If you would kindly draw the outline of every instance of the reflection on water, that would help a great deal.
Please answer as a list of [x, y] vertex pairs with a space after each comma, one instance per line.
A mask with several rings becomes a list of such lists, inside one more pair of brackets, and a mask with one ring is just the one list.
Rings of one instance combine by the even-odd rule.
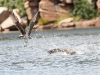
[[[100, 29], [98, 28], [96, 29], [86, 29], [68, 30], [59, 30], [37, 31], [32, 33], [33, 37], [33, 39], [30, 39], [28, 43], [28, 46], [26, 47], [23, 46], [25, 40], [18, 38], [19, 33], [0, 34], [0, 75], [41, 75], [39, 74], [44, 75], [100, 75], [100, 70], [99, 72], [100, 66]], [[69, 48], [78, 52], [74, 55], [68, 55], [63, 53], [59, 53], [51, 54], [51, 55], [46, 52], [49, 50], [53, 49], [56, 48]]]

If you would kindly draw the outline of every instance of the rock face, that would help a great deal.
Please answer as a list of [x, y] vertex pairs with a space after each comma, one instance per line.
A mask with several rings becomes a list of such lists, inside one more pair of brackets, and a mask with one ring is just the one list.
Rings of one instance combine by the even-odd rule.
[[67, 17], [68, 9], [69, 9], [73, 6], [69, 4], [72, 4], [73, 0], [23, 0], [24, 2], [24, 7], [26, 8], [26, 12], [28, 16], [28, 19], [31, 20], [37, 11], [39, 7], [40, 15], [42, 18], [47, 20], [48, 21], [54, 21], [56, 18], [61, 17]]
[[97, 6], [98, 12], [100, 12], [100, 0], [97, 0], [96, 4]]
[[73, 3], [73, 0], [64, 0], [68, 3]]
[[69, 19], [65, 19], [59, 22], [58, 24], [58, 28], [74, 28], [75, 26], [74, 19], [72, 18], [67, 18]]
[[[15, 25], [9, 15], [10, 15], [10, 11], [8, 9], [4, 7], [1, 7], [3, 10], [0, 10], [0, 31], [6, 30], [4, 30], [9, 28], [10, 29], [10, 27], [14, 26], [15, 27], [14, 25]], [[25, 25], [25, 22], [23, 22], [23, 20], [20, 18], [20, 15], [18, 14], [17, 9], [13, 9], [13, 13], [15, 14], [15, 16], [17, 16], [18, 19], [19, 21], [19, 22], [21, 25]], [[25, 20], [24, 21], [25, 21]]]
[[23, 0], [24, 2], [24, 7], [26, 8], [26, 12], [28, 16], [28, 19], [31, 20], [36, 13], [38, 9], [39, 3], [40, 0]]
[[[31, 20], [36, 13], [38, 9], [39, 11], [39, 17], [40, 17], [48, 22], [47, 24], [49, 25], [43, 25], [39, 26], [39, 25], [32, 27], [35, 29], [41, 29], [39, 30], [44, 29], [65, 29], [63, 28], [67, 29], [80, 28], [87, 28], [96, 27], [100, 27], [100, 18], [89, 20], [83, 20], [76, 22], [74, 22], [73, 18], [69, 18], [68, 16], [69, 14], [68, 12], [71, 8], [72, 10], [74, 6], [73, 5], [73, 0], [23, 0], [24, 4], [24, 6], [26, 9], [27, 17], [28, 15], [28, 20]], [[9, 28], [11, 26], [13, 26], [12, 22], [10, 25], [9, 21], [10, 23], [11, 19], [9, 17], [9, 11], [8, 9], [4, 7], [0, 7], [0, 24], [2, 25], [0, 25], [2, 29]], [[94, 2], [96, 6], [96, 7], [98, 10], [99, 13], [100, 11], [100, 0], [87, 0], [91, 3]], [[56, 25], [51, 22], [57, 21], [60, 18], [64, 18], [65, 19], [61, 21]], [[26, 20], [27, 18], [25, 18], [24, 17], [22, 21], [27, 24], [27, 21]], [[21, 24], [21, 20], [19, 18], [19, 20]], [[8, 24], [9, 22], [9, 25]]]
[[0, 7], [0, 24], [5, 20], [7, 19], [9, 15], [9, 11], [8, 8], [4, 7]]
[[97, 17], [97, 18], [89, 20], [84, 20], [76, 21], [76, 22], [72, 19], [74, 18], [68, 18], [61, 21], [56, 25], [52, 24], [47, 25], [43, 25], [39, 26], [41, 25], [35, 26], [34, 25], [34, 29], [40, 30], [49, 29], [70, 29], [83, 28], [87, 28], [100, 27], [100, 17]]
[[[67, 17], [68, 16], [68, 11], [70, 9], [74, 6], [66, 3], [66, 0], [41, 0], [39, 4], [39, 11], [40, 11], [40, 15], [44, 19], [48, 21], [55, 21], [57, 18], [59, 18], [59, 17]], [[64, 1], [65, 1], [65, 2]], [[63, 2], [64, 2], [64, 3]]]

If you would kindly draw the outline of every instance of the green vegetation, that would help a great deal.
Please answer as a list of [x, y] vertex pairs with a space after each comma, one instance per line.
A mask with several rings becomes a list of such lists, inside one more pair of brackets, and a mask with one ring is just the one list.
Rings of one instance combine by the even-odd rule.
[[40, 25], [47, 23], [48, 21], [42, 18], [39, 18], [38, 23]]
[[57, 24], [61, 21], [65, 19], [64, 17], [57, 17], [54, 23], [55, 24]]
[[78, 17], [77, 19], [90, 19], [95, 17], [99, 15], [99, 14], [95, 8], [94, 9], [94, 4], [93, 3], [91, 4], [87, 1], [89, 0], [74, 0], [74, 9], [70, 12], [71, 14], [71, 16]]
[[19, 9], [21, 13], [19, 14], [24, 15], [25, 15], [25, 11], [24, 4], [23, 0], [0, 0], [0, 7], [6, 7], [10, 9], [17, 8]]

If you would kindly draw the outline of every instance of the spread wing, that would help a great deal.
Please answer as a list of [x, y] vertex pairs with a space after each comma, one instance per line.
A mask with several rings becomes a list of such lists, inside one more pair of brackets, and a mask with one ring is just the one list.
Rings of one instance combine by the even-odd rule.
[[10, 11], [10, 16], [13, 22], [18, 29], [24, 37], [26, 33], [25, 30], [19, 22], [18, 18], [16, 17], [18, 16], [14, 16], [16, 15], [12, 12], [14, 11]]
[[32, 30], [37, 18], [38, 12], [37, 10], [37, 12], [31, 21], [29, 25], [28, 36], [30, 36]]

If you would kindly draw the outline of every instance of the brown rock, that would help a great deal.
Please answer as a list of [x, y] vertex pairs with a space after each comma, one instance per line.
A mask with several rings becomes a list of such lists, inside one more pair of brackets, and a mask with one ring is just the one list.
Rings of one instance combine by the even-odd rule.
[[75, 27], [78, 28], [82, 28], [82, 22], [80, 20], [79, 22], [75, 22]]
[[40, 30], [46, 29], [50, 29], [54, 27], [55, 26], [51, 24], [49, 25], [43, 25], [38, 27], [37, 29]]
[[85, 22], [87, 23], [83, 22], [83, 25], [86, 25], [88, 27], [95, 27], [95, 24], [96, 20], [94, 20], [96, 19], [87, 21]]
[[100, 18], [99, 16], [96, 20], [95, 25], [95, 27], [100, 27]]
[[4, 30], [1, 26], [0, 24], [0, 32], [2, 32]]
[[41, 0], [39, 4], [39, 6], [40, 16], [44, 19], [50, 21], [54, 21], [59, 17], [67, 17], [67, 14], [70, 7], [69, 5], [63, 6], [59, 5], [62, 4], [58, 1], [54, 0]]
[[55, 2], [56, 1], [52, 2], [48, 0], [41, 0], [39, 4], [39, 6], [40, 16], [44, 19], [48, 21], [54, 21], [56, 18], [56, 13], [55, 10], [56, 12], [55, 7], [54, 5], [56, 4], [54, 4]]
[[42, 0], [39, 4], [39, 9], [47, 10], [52, 11], [56, 11], [54, 3], [47, 1], [42, 2]]
[[24, 7], [27, 8], [31, 7], [38, 6], [38, 2], [37, 1], [35, 2], [31, 2], [28, 1], [24, 2]]
[[98, 11], [99, 13], [100, 11], [100, 0], [98, 0], [96, 3]]
[[14, 24], [9, 16], [5, 21], [1, 23], [1, 27], [4, 29], [9, 28], [9, 27], [14, 26]]
[[24, 7], [26, 8], [26, 12], [29, 20], [31, 20], [36, 13], [38, 9], [39, 1], [41, 0], [23, 0], [24, 2]]
[[64, 3], [71, 4], [73, 3], [73, 0], [59, 0]]
[[50, 6], [55, 5], [56, 1], [54, 0], [41, 0], [39, 4], [40, 8], [41, 7], [45, 6], [43, 7], [48, 6], [46, 7]]
[[23, 0], [24, 2], [29, 1], [39, 1], [37, 0]]
[[24, 7], [27, 8], [29, 7], [29, 1], [27, 1], [24, 3]]
[[[11, 27], [15, 25], [12, 20], [10, 16], [8, 17], [7, 18], [7, 19], [2, 22], [1, 25], [2, 29], [5, 29]], [[21, 19], [19, 14], [17, 13], [17, 9], [13, 9], [13, 12], [18, 19], [19, 23], [22, 24], [23, 24], [23, 20]]]
[[75, 19], [71, 18], [66, 18], [68, 19], [65, 19], [59, 22], [58, 24], [67, 23], [71, 22]]
[[70, 4], [73, 3], [73, 0], [65, 0], [66, 2], [66, 3]]
[[66, 27], [64, 28], [69, 27], [75, 27], [75, 23], [73, 22], [73, 18], [67, 18], [69, 19], [65, 19], [59, 22], [58, 25], [59, 28], [63, 28]]
[[5, 20], [7, 19], [9, 15], [9, 11], [8, 8], [4, 7], [0, 7], [0, 24]]
[[64, 23], [60, 25], [58, 25], [58, 28], [68, 28], [73, 27], [74, 28], [75, 27], [75, 23], [73, 22], [69, 22], [71, 23]]
[[88, 20], [76, 22], [75, 23], [76, 28], [88, 28], [95, 27], [96, 21], [95, 19], [91, 20]]
[[97, 21], [95, 25], [95, 27], [100, 27], [100, 21]]
[[56, 13], [57, 12], [53, 11], [52, 12], [40, 9], [39, 12], [40, 10], [40, 16], [44, 19], [48, 21], [54, 21], [55, 20], [57, 16], [56, 17]]

